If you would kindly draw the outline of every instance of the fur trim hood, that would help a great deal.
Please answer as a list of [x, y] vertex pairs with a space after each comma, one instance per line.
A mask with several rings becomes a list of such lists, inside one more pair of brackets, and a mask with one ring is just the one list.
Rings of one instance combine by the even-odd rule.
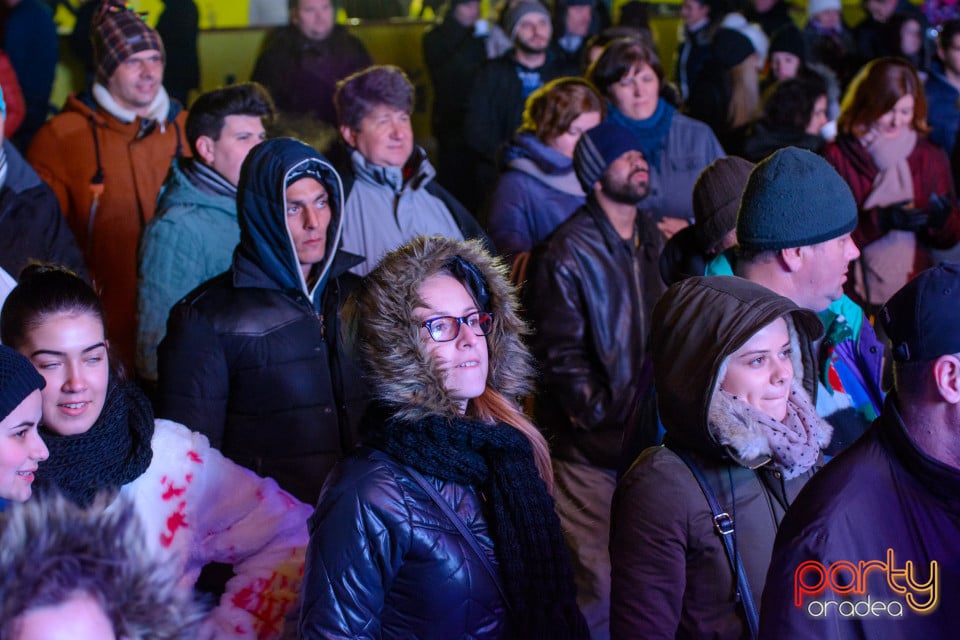
[[[670, 287], [656, 304], [653, 314], [651, 339], [658, 410], [666, 431], [665, 441], [670, 445], [695, 450], [714, 459], [728, 455], [720, 440], [727, 440], [728, 433], [719, 439], [713, 428], [725, 428], [715, 419], [711, 427], [710, 415], [725, 360], [758, 331], [778, 318], [784, 317], [791, 329], [791, 339], [794, 343], [794, 378], [804, 392], [804, 399], [815, 398], [816, 378], [814, 342], [823, 332], [822, 324], [815, 313], [801, 309], [788, 299], [752, 282], [733, 276], [691, 277]], [[743, 451], [763, 451], [764, 444], [746, 442], [743, 437], [760, 437], [759, 431], [749, 429], [737, 441]]]
[[0, 518], [0, 587], [0, 636], [6, 637], [7, 625], [16, 617], [33, 607], [59, 603], [62, 593], [76, 590], [88, 592], [101, 601], [119, 637], [131, 640], [180, 640], [193, 637], [204, 612], [193, 600], [193, 592], [178, 585], [179, 574], [175, 564], [152, 557], [144, 546], [144, 534], [130, 502], [120, 497], [108, 509], [103, 499], [84, 511], [59, 495], [49, 495], [12, 506]]
[[493, 329], [487, 337], [489, 360], [488, 385], [511, 399], [529, 393], [533, 371], [531, 357], [521, 338], [529, 331], [517, 313], [516, 291], [509, 282], [506, 264], [486, 252], [478, 241], [458, 241], [439, 236], [419, 237], [384, 257], [379, 266], [366, 277], [357, 294], [353, 308], [345, 312], [354, 328], [362, 361], [376, 399], [392, 408], [399, 419], [418, 420], [428, 415], [459, 416], [459, 404], [445, 391], [443, 373], [423, 352], [419, 328], [413, 321], [415, 308], [424, 304], [418, 293], [421, 282], [434, 275], [449, 272], [451, 262], [457, 257], [476, 267], [484, 279], [489, 298], [486, 310], [493, 314]]

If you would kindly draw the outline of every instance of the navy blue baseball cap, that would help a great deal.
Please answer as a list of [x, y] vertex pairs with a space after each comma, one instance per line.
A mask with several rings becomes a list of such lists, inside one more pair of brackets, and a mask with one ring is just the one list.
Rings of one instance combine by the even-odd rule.
[[960, 353], [960, 265], [945, 263], [937, 267], [926, 270], [905, 285], [891, 297], [881, 310], [880, 317], [884, 330], [891, 341], [894, 360], [902, 362], [919, 362], [932, 360], [944, 355]]

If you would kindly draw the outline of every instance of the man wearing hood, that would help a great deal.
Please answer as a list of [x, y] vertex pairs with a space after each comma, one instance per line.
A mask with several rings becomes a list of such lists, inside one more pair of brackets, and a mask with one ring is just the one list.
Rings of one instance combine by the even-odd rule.
[[240, 240], [231, 269], [199, 286], [173, 308], [159, 352], [159, 416], [181, 422], [202, 433], [229, 458], [277, 482], [301, 501], [315, 504], [324, 478], [337, 459], [355, 443], [354, 429], [364, 405], [356, 367], [346, 355], [339, 340], [340, 307], [357, 279], [346, 272], [362, 259], [339, 249], [342, 228], [343, 190], [339, 175], [318, 152], [303, 143], [285, 137], [262, 142], [251, 151], [242, 165], [238, 190]]

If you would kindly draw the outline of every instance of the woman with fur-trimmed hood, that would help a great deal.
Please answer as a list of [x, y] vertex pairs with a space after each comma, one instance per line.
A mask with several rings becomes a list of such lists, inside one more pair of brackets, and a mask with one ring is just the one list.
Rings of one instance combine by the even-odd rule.
[[420, 238], [387, 255], [358, 291], [352, 311], [358, 346], [376, 402], [365, 421], [367, 444], [342, 461], [329, 476], [311, 522], [300, 631], [301, 637], [402, 638], [587, 638], [588, 631], [576, 603], [572, 570], [551, 495], [552, 477], [548, 448], [542, 436], [517, 408], [516, 399], [528, 391], [532, 370], [530, 356], [520, 340], [527, 328], [516, 313], [515, 293], [508, 282], [504, 265], [490, 257], [477, 242], [435, 237]]
[[817, 315], [755, 283], [736, 277], [694, 277], [671, 286], [654, 307], [651, 339], [659, 416], [666, 430], [665, 446], [645, 449], [619, 483], [614, 497], [610, 547], [612, 564], [611, 637], [740, 639], [749, 636], [745, 611], [737, 596], [737, 581], [702, 488], [676, 450], [686, 453], [703, 473], [721, 508], [733, 518], [734, 548], [738, 549], [754, 601], [760, 599], [778, 525], [791, 502], [822, 459], [821, 450], [828, 444], [833, 430], [818, 418], [811, 399], [817, 385], [813, 344], [823, 331]]
[[55, 493], [14, 506], [0, 518], [0, 635], [4, 639], [59, 637], [137, 640], [184, 640], [195, 637], [203, 611], [193, 599], [193, 592], [178, 585], [180, 575], [175, 565], [144, 548], [144, 533], [132, 502], [122, 497], [108, 509], [106, 500], [95, 509], [82, 509]]

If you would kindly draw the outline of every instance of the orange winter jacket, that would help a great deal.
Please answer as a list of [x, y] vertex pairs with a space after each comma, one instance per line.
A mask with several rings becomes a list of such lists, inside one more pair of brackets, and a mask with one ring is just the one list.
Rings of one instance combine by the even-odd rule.
[[136, 324], [137, 245], [144, 226], [153, 216], [159, 191], [175, 157], [191, 155], [184, 131], [186, 111], [173, 101], [164, 126], [145, 126], [141, 117], [130, 123], [124, 123], [98, 106], [89, 93], [70, 96], [60, 114], [51, 119], [37, 132], [27, 153], [27, 159], [53, 190], [82, 251], [91, 277], [103, 301], [108, 335], [115, 353], [132, 372]]

